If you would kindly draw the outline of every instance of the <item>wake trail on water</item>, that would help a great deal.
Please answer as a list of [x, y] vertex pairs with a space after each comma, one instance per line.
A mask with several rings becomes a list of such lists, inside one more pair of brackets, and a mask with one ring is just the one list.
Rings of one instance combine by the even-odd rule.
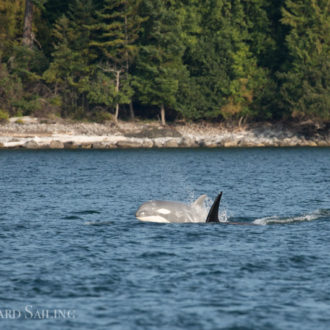
[[317, 220], [328, 217], [330, 216], [330, 209], [320, 209], [313, 212], [307, 214], [288, 217], [278, 216], [272, 216], [255, 219], [252, 223], [258, 225], [280, 224], [284, 224], [298, 222], [305, 222]]

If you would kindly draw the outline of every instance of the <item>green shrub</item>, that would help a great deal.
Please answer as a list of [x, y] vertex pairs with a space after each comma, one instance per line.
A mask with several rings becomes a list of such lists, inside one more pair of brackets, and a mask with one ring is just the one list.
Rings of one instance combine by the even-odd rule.
[[0, 123], [4, 123], [8, 122], [9, 116], [9, 114], [7, 112], [0, 109]]
[[103, 123], [107, 121], [112, 121], [113, 119], [113, 115], [108, 112], [104, 110], [102, 111], [98, 111], [94, 113], [93, 114], [90, 118], [91, 121], [99, 123]]
[[21, 119], [17, 119], [15, 122], [16, 124], [23, 125], [24, 123], [25, 122]]

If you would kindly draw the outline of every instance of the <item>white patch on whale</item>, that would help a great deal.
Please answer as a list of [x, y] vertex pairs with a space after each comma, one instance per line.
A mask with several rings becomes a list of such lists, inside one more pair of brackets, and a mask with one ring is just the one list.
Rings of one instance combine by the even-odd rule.
[[166, 215], [166, 214], [170, 214], [171, 212], [171, 211], [167, 209], [162, 208], [157, 211], [158, 213]]
[[147, 216], [143, 217], [139, 217], [138, 219], [142, 221], [148, 222], [165, 223], [169, 223], [169, 221], [164, 218], [160, 216]]

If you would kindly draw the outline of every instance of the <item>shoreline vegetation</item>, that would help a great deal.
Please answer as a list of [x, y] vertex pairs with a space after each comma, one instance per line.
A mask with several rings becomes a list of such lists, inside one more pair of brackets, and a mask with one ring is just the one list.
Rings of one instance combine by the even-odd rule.
[[24, 117], [12, 117], [5, 123], [0, 124], [0, 149], [120, 149], [143, 148], [211, 148], [244, 147], [298, 147], [302, 146], [315, 147], [330, 147], [330, 135], [329, 124], [316, 124], [310, 121], [295, 123], [270, 123], [266, 122], [241, 125], [218, 124], [212, 124], [208, 122], [192, 123], [174, 123], [170, 125], [163, 126], [159, 122], [125, 121], [99, 123], [79, 122], [59, 118], [47, 119], [26, 116]]
[[[10, 117], [26, 116], [51, 118], [55, 116], [74, 120], [95, 122], [112, 121], [126, 127], [122, 120], [160, 120], [164, 127], [166, 123], [191, 122], [305, 122], [330, 123], [330, 56], [330, 46], [329, 1], [285, 0], [278, 1], [208, 0], [202, 1], [166, 0], [0, 0], [0, 121]], [[228, 140], [235, 144], [251, 144], [256, 130], [253, 126], [242, 138], [238, 133], [234, 136], [230, 130], [221, 134], [231, 136]], [[196, 145], [203, 145], [202, 139], [206, 139], [210, 145], [222, 145], [227, 143], [212, 138], [205, 132], [199, 136], [196, 132]], [[307, 142], [298, 135], [291, 143], [305, 146]], [[260, 143], [276, 145], [278, 141], [268, 137]], [[184, 131], [187, 126], [178, 124], [174, 126], [178, 132]], [[277, 140], [294, 139], [289, 135], [284, 137], [280, 134]], [[201, 126], [194, 123], [196, 130]]]

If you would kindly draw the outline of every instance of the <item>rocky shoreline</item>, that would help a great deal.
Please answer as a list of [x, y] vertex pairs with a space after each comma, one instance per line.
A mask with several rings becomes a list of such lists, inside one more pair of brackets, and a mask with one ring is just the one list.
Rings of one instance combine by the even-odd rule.
[[177, 124], [164, 127], [156, 122], [147, 123], [143, 122], [120, 122], [116, 124], [110, 122], [105, 124], [64, 121], [60, 119], [42, 119], [31, 117], [10, 118], [9, 122], [0, 124], [0, 149], [7, 149], [114, 149], [137, 148], [196, 148], [200, 147], [209, 148], [244, 147], [330, 147], [330, 134], [329, 125], [318, 126], [309, 122], [289, 126], [280, 124], [261, 123], [243, 127], [227, 127], [217, 124]]

